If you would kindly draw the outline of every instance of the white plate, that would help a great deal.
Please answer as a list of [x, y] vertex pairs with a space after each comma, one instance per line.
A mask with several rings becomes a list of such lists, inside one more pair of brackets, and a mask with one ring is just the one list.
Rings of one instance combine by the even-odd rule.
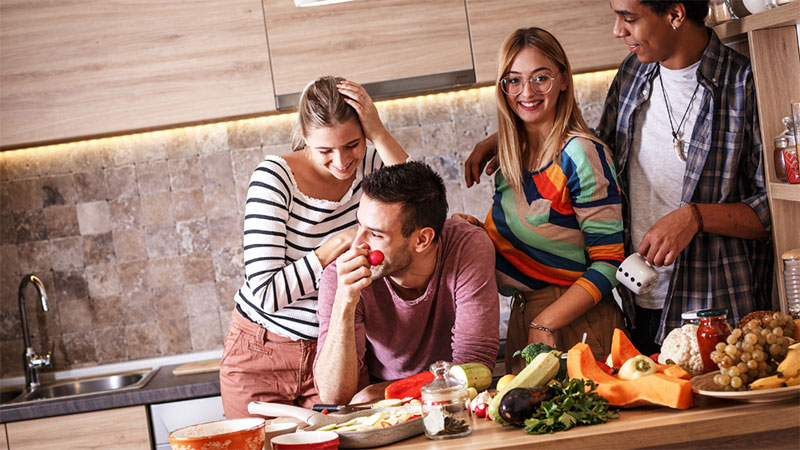
[[761, 390], [749, 391], [722, 391], [720, 387], [713, 382], [713, 377], [720, 372], [717, 371], [694, 377], [690, 380], [694, 392], [701, 395], [712, 397], [736, 400], [741, 402], [760, 403], [775, 402], [797, 397], [800, 397], [800, 385], [795, 386]]

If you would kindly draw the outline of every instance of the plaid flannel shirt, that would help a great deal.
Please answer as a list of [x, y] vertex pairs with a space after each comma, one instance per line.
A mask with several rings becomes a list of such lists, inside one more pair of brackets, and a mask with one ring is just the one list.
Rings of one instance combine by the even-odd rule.
[[[770, 215], [765, 187], [761, 139], [751, 67], [747, 58], [727, 47], [712, 32], [698, 69], [700, 108], [688, 145], [688, 154], [680, 205], [691, 203], [728, 203], [743, 202], [751, 207], [766, 228], [770, 230]], [[681, 311], [718, 307], [729, 309], [728, 320], [735, 324], [748, 312], [771, 307], [773, 253], [771, 240], [747, 240], [706, 233], [698, 233], [675, 261], [656, 341], [660, 343], [671, 329], [681, 325]], [[630, 207], [626, 193], [629, 188], [626, 165], [634, 134], [634, 128], [641, 105], [648, 101], [653, 90], [653, 81], [660, 67], [657, 63], [643, 64], [632, 53], [622, 63], [608, 93], [597, 134], [612, 149], [623, 195], [624, 235], [626, 254], [634, 252], [629, 228], [631, 221]], [[618, 289], [626, 313], [634, 324], [634, 295], [626, 289]]]

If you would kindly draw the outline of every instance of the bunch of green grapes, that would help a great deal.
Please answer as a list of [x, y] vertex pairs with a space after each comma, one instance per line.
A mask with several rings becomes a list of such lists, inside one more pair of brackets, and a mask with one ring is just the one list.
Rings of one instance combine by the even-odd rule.
[[711, 360], [720, 367], [720, 373], [714, 376], [713, 382], [727, 390], [746, 390], [749, 382], [774, 374], [779, 363], [786, 356], [789, 346], [795, 341], [791, 338], [794, 330], [795, 324], [791, 316], [777, 312], [758, 319], [750, 320], [739, 328], [734, 329], [725, 342], [719, 342], [710, 356]]

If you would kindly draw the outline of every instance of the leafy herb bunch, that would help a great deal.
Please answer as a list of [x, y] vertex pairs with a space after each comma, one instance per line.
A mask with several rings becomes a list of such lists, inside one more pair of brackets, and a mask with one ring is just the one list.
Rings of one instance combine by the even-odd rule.
[[531, 434], [541, 434], [567, 430], [575, 426], [605, 423], [609, 419], [618, 418], [618, 411], [608, 411], [608, 401], [595, 392], [597, 385], [592, 380], [568, 379], [562, 384], [555, 383], [551, 386], [555, 392], [555, 396], [550, 400], [544, 401], [540, 404], [532, 418], [525, 420], [525, 431]]

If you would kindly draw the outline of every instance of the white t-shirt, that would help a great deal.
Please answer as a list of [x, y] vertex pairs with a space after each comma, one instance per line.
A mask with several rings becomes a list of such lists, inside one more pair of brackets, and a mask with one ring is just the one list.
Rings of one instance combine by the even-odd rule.
[[[646, 232], [661, 218], [680, 206], [686, 163], [680, 160], [673, 145], [672, 128], [677, 128], [685, 114], [687, 114], [677, 136], [684, 141], [684, 156], [688, 151], [690, 138], [700, 106], [701, 89], [697, 89], [697, 95], [689, 105], [698, 83], [696, 74], [700, 61], [684, 69], [673, 70], [660, 66], [660, 75], [653, 79], [650, 100], [642, 105], [635, 126], [635, 132], [629, 160], [629, 193], [632, 223], [631, 230], [634, 249], [638, 247]], [[636, 304], [643, 308], [654, 309], [663, 309], [673, 265], [657, 268], [659, 275], [658, 284], [649, 294], [636, 296]], [[667, 111], [667, 103], [672, 116], [672, 127]], [[663, 81], [664, 91], [660, 88]]]

